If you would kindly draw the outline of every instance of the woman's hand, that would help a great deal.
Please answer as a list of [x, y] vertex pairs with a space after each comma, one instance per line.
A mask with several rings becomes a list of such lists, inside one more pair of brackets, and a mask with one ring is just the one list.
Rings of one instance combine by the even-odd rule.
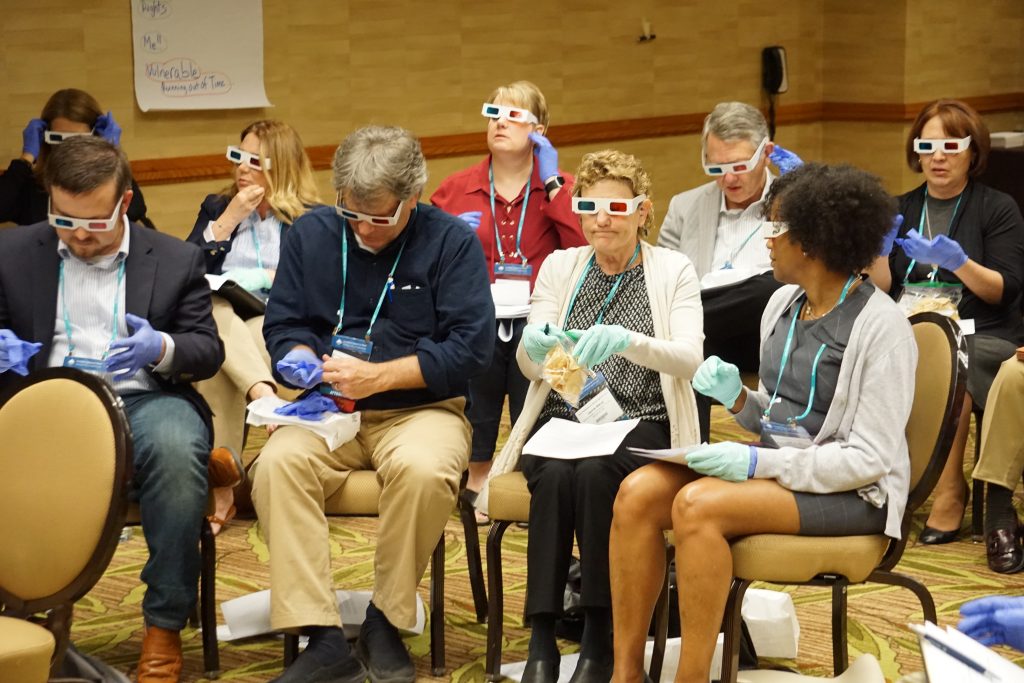
[[223, 214], [213, 223], [213, 230], [216, 241], [224, 241], [228, 239], [242, 221], [254, 211], [260, 204], [264, 196], [264, 189], [257, 185], [251, 185], [240, 189], [232, 199]]
[[22, 158], [32, 164], [39, 157], [41, 146], [44, 140], [44, 132], [47, 127], [46, 122], [39, 118], [32, 118], [23, 130], [23, 141]]
[[905, 238], [898, 238], [894, 240], [904, 251], [908, 257], [922, 263], [934, 264], [951, 272], [960, 269], [968, 260], [968, 256], [960, 245], [955, 241], [944, 235], [937, 235], [930, 240], [925, 238], [916, 230], [909, 230]]
[[546, 182], [551, 178], [558, 175], [558, 154], [557, 150], [544, 135], [536, 132], [531, 132], [528, 137], [534, 144], [534, 152], [541, 182]]
[[692, 388], [702, 394], [716, 399], [731, 411], [742, 391], [742, 384], [738, 367], [723, 361], [718, 356], [711, 356], [705, 360], [697, 370], [691, 384]]
[[625, 351], [629, 346], [631, 339], [629, 330], [619, 325], [611, 325], [597, 324], [582, 332], [575, 346], [573, 354], [581, 365], [591, 368], [603, 362], [613, 355]]
[[686, 463], [689, 468], [701, 474], [715, 477], [728, 481], [738, 482], [747, 480], [751, 475], [751, 463], [756, 463], [756, 450], [753, 446], [732, 442], [723, 442], [708, 445], [700, 446], [686, 455]]
[[530, 323], [524, 327], [522, 335], [523, 346], [531, 360], [535, 363], [542, 363], [549, 350], [566, 337], [565, 333], [557, 326], [550, 324]]

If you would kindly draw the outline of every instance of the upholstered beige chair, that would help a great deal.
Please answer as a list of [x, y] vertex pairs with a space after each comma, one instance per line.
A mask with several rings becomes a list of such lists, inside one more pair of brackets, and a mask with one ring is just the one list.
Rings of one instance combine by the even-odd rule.
[[[850, 583], [873, 582], [901, 586], [911, 590], [921, 602], [924, 619], [936, 622], [936, 606], [926, 587], [911, 577], [893, 571], [906, 548], [913, 512], [928, 498], [945, 464], [958, 423], [966, 386], [966, 345], [956, 323], [936, 313], [922, 313], [910, 318], [919, 353], [915, 384], [915, 397], [906, 431], [911, 461], [910, 493], [902, 522], [902, 538], [897, 541], [883, 535], [828, 537], [762, 534], [741, 538], [732, 543], [734, 578], [726, 608], [721, 682], [737, 683], [742, 598], [747, 588], [754, 580], [784, 584], [828, 586], [832, 591], [833, 662], [835, 675], [843, 674], [848, 665], [847, 630], [847, 590]], [[655, 649], [663, 654], [666, 632], [658, 630]], [[654, 666], [652, 661], [651, 679], [658, 680], [661, 669]]]
[[[131, 452], [130, 432], [121, 401], [105, 382], [79, 370], [53, 367], [37, 372], [15, 384], [0, 402], [0, 554], [0, 681], [45, 681], [62, 660], [68, 644], [73, 603], [85, 595], [99, 579], [112, 559], [124, 521], [130, 474]], [[29, 621], [39, 617], [43, 626]]]
[[[334, 494], [325, 500], [325, 513], [329, 516], [378, 516], [381, 485], [376, 472], [372, 470], [357, 470], [349, 473], [344, 485]], [[445, 539], [443, 533], [431, 555], [430, 570], [430, 616], [429, 621], [431, 649], [431, 668], [434, 676], [445, 675], [444, 619]], [[478, 582], [473, 576], [482, 576], [480, 553], [475, 519], [472, 507], [465, 498], [463, 490], [459, 499], [459, 510], [466, 537], [467, 557], [478, 620], [482, 620], [486, 598], [483, 594], [482, 579]], [[287, 667], [298, 654], [298, 635], [286, 633], [284, 662]]]

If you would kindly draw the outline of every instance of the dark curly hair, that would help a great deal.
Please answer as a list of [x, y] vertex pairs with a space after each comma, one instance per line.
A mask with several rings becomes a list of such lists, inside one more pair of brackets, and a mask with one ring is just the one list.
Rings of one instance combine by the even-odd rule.
[[870, 265], [879, 254], [883, 237], [889, 230], [897, 210], [897, 202], [885, 191], [877, 177], [853, 166], [807, 163], [776, 179], [771, 185], [764, 204], [765, 218], [786, 222], [789, 227], [788, 235], [799, 244], [806, 255], [819, 259], [831, 271], [843, 273], [860, 272]]

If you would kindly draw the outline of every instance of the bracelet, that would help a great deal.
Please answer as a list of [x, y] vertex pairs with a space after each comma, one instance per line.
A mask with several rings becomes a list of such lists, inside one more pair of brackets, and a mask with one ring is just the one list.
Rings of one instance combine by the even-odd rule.
[[560, 188], [565, 185], [565, 179], [561, 176], [557, 175], [553, 176], [545, 182], [544, 188], [546, 192], [550, 194], [553, 191]]

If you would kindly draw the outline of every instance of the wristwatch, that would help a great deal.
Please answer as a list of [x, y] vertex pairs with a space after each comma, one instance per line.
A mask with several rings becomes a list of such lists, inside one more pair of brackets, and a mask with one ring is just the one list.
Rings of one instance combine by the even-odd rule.
[[565, 180], [562, 176], [556, 175], [548, 179], [545, 183], [544, 188], [546, 192], [550, 194], [551, 192], [564, 186]]

